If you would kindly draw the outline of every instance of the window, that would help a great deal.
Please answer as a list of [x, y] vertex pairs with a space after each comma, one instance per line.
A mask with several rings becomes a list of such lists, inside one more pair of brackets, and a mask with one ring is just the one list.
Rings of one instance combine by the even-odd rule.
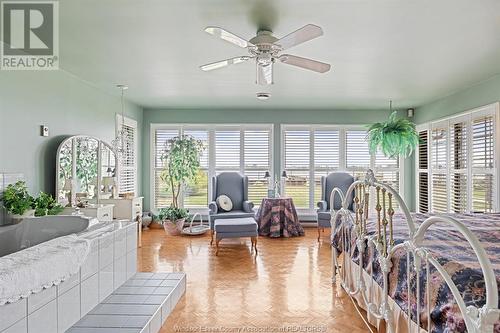
[[[456, 213], [475, 212], [492, 212], [498, 209], [496, 186], [498, 176], [495, 162], [495, 136], [496, 120], [498, 116], [498, 104], [486, 106], [436, 123], [426, 124], [419, 126], [419, 133], [421, 140], [418, 151], [416, 180], [418, 188], [417, 206], [420, 212], [452, 212]], [[430, 152], [431, 164], [427, 164]], [[430, 178], [432, 183], [427, 183]]]
[[209, 144], [208, 140], [209, 136], [209, 131], [205, 129], [193, 127], [195, 128], [186, 127], [183, 133], [203, 142], [204, 147], [207, 147], [202, 153], [200, 160], [200, 168], [196, 177], [193, 181], [186, 185], [184, 192], [183, 199], [182, 197], [184, 207], [193, 207], [206, 206], [208, 201], [208, 181], [209, 177], [208, 148]]
[[417, 163], [417, 170], [418, 178], [417, 183], [418, 189], [417, 194], [419, 199], [418, 202], [418, 211], [422, 213], [427, 213], [429, 210], [429, 188], [428, 157], [429, 151], [428, 146], [429, 142], [428, 135], [428, 131], [425, 129], [421, 130], [417, 129], [419, 136], [420, 142], [417, 150], [418, 158], [416, 159]]
[[120, 194], [129, 193], [137, 194], [137, 154], [136, 156], [137, 148], [137, 121], [134, 120], [127, 117], [123, 117], [120, 115], [116, 115], [116, 131], [122, 130], [124, 134], [124, 152], [118, 156], [119, 160], [118, 188]]
[[387, 158], [380, 153], [374, 155], [370, 154], [366, 138], [367, 132], [363, 129], [353, 127], [348, 129], [325, 126], [308, 126], [286, 125], [283, 129], [283, 167], [288, 176], [284, 185], [285, 194], [292, 197], [297, 208], [313, 210], [317, 201], [321, 200], [321, 177], [327, 175], [333, 171], [346, 171], [357, 177], [364, 177], [367, 169], [372, 167], [379, 181], [388, 183], [398, 191], [400, 187], [400, 167], [399, 160]]
[[239, 172], [248, 176], [249, 180], [249, 199], [259, 206], [263, 197], [267, 196], [268, 180], [264, 178], [266, 171], [272, 171], [272, 125], [214, 125], [210, 126], [204, 125], [180, 125], [168, 126], [158, 125], [153, 127], [152, 134], [154, 148], [154, 181], [152, 193], [154, 197], [154, 209], [168, 206], [171, 201], [171, 194], [167, 191], [167, 187], [161, 178], [163, 167], [161, 156], [167, 140], [182, 134], [190, 135], [204, 143], [205, 149], [200, 160], [200, 170], [196, 179], [185, 187], [183, 191], [181, 201], [184, 207], [191, 208], [207, 208], [211, 186], [210, 178], [217, 174], [226, 171]]
[[309, 184], [310, 176], [309, 172], [310, 168], [310, 140], [311, 132], [308, 130], [289, 130], [284, 132], [284, 145], [285, 149], [284, 160], [284, 166], [288, 177], [285, 181], [285, 191], [286, 195], [292, 197], [297, 208], [310, 208], [310, 188]]

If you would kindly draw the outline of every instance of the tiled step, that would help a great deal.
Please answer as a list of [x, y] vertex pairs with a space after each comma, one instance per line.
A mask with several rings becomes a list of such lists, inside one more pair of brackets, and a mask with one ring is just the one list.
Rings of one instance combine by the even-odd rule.
[[116, 332], [125, 333], [157, 333], [186, 290], [186, 278], [184, 273], [137, 273], [128, 280], [69, 329], [66, 333], [112, 333]]

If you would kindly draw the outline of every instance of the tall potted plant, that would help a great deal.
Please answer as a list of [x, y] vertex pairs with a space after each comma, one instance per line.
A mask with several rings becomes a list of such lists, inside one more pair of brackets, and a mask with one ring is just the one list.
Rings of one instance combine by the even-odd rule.
[[161, 209], [158, 215], [160, 218], [167, 233], [176, 235], [180, 233], [185, 220], [188, 216], [188, 210], [179, 207], [179, 197], [186, 185], [196, 179], [200, 165], [200, 156], [204, 149], [202, 141], [198, 140], [191, 136], [187, 135], [181, 135], [173, 138], [167, 141], [161, 159], [164, 164], [164, 169], [161, 174], [160, 177], [166, 186], [167, 191], [169, 191], [172, 197], [172, 201], [170, 207]]

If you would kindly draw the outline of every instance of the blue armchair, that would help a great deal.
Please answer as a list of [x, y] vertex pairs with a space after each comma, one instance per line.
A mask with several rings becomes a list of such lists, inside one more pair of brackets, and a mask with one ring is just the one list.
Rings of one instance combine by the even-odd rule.
[[[253, 210], [254, 204], [248, 200], [248, 177], [235, 172], [223, 172], [212, 178], [212, 188], [209, 206], [209, 222], [212, 236], [211, 245], [213, 242], [214, 226], [214, 222], [216, 219], [233, 218], [254, 217], [255, 214]], [[233, 206], [231, 212], [221, 211], [217, 205], [216, 200], [220, 195], [226, 195], [231, 199]]]
[[[334, 172], [325, 177], [326, 176], [321, 176], [321, 201], [317, 202], [318, 234], [318, 241], [320, 241], [321, 234], [321, 230], [331, 227], [330, 220], [331, 220], [330, 201], [330, 197], [333, 190], [336, 187], [340, 189], [345, 193], [354, 181], [353, 176], [347, 173], [341, 172]], [[335, 195], [333, 203], [333, 210], [338, 210], [343, 206], [339, 195]], [[352, 210], [354, 193], [351, 193], [348, 209]]]

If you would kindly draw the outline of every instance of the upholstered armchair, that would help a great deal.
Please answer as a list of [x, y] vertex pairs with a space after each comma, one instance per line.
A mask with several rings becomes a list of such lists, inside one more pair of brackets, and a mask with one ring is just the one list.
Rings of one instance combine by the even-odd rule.
[[[216, 219], [232, 218], [254, 217], [254, 212], [253, 210], [254, 204], [248, 200], [248, 177], [235, 172], [223, 172], [212, 178], [212, 188], [209, 206], [209, 220], [212, 236], [211, 245], [213, 241], [214, 223]], [[215, 200], [221, 195], [226, 195], [232, 200], [232, 210], [227, 212], [220, 210]]]
[[[317, 202], [318, 234], [318, 241], [320, 240], [321, 232], [325, 227], [330, 228], [331, 226], [330, 222], [332, 215], [331, 217], [330, 197], [333, 189], [337, 187], [345, 193], [354, 181], [353, 176], [347, 173], [341, 172], [334, 172], [325, 177], [326, 176], [321, 176], [321, 201]], [[339, 195], [334, 195], [333, 210], [338, 210], [343, 206]], [[354, 193], [351, 193], [348, 209], [352, 210]]]

